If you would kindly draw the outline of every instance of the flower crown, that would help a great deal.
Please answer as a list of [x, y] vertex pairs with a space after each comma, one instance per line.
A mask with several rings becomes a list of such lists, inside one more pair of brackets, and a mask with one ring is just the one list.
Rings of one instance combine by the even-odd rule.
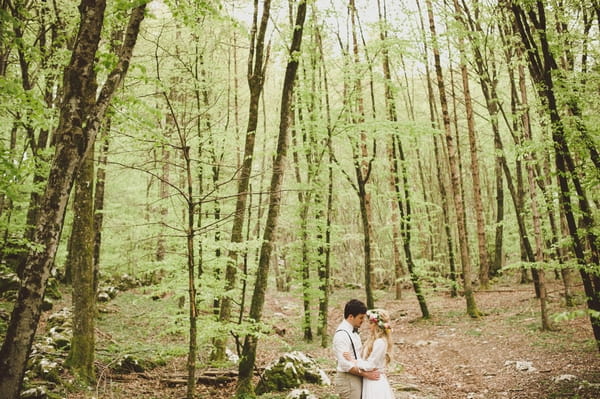
[[368, 310], [367, 312], [367, 316], [372, 323], [376, 323], [381, 329], [386, 330], [391, 330], [391, 327], [389, 323], [384, 321], [382, 317], [377, 311], [373, 310]]

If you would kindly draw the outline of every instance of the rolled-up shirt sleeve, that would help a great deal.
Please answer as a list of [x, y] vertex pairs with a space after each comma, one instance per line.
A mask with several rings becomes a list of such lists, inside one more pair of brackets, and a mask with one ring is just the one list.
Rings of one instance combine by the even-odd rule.
[[353, 353], [350, 339], [345, 331], [339, 331], [334, 334], [332, 347], [337, 363], [337, 371], [347, 372], [356, 365], [352, 362], [345, 359], [343, 355], [345, 351], [346, 352]]

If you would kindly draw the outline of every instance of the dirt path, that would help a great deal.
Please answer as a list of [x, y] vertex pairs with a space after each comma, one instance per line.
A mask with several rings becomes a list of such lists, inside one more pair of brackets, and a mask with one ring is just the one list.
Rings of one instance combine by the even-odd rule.
[[[415, 387], [418, 391], [400, 392], [399, 398], [534, 398], [561, 397], [600, 398], [600, 356], [591, 341], [592, 335], [588, 320], [583, 318], [560, 324], [557, 332], [542, 333], [539, 329], [538, 304], [528, 287], [506, 288], [490, 292], [477, 293], [477, 304], [486, 315], [479, 320], [472, 320], [464, 316], [465, 300], [442, 297], [434, 298], [429, 302], [435, 316], [431, 321], [419, 321], [415, 303], [407, 308], [407, 315], [396, 322], [395, 334], [397, 347], [397, 359], [404, 367], [391, 378], [399, 388], [404, 386]], [[560, 298], [555, 297], [552, 306], [558, 307]], [[393, 309], [398, 304], [390, 301], [387, 306]], [[563, 382], [553, 382], [561, 378], [568, 380]]]
[[[387, 294], [381, 294], [376, 304], [392, 313], [395, 348], [394, 359], [388, 376], [396, 392], [397, 399], [444, 399], [509, 398], [513, 399], [556, 398], [570, 398], [585, 399], [600, 398], [600, 356], [594, 342], [588, 318], [579, 318], [557, 324], [558, 332], [539, 332], [538, 305], [530, 286], [514, 286], [494, 287], [494, 291], [476, 293], [476, 299], [479, 309], [486, 314], [480, 320], [473, 320], [465, 315], [465, 302], [463, 298], [451, 298], [445, 294], [428, 294], [427, 299], [430, 312], [433, 316], [430, 320], [421, 320], [419, 308], [412, 292], [406, 291], [403, 299], [397, 301]], [[326, 369], [331, 370], [334, 366], [331, 349], [304, 343], [299, 325], [302, 308], [299, 294], [270, 292], [265, 306], [264, 321], [278, 328], [285, 328], [286, 334], [282, 338], [275, 334], [260, 341], [257, 366], [262, 368], [286, 351], [301, 350], [312, 356]], [[101, 381], [98, 397], [115, 399], [128, 398], [179, 398], [185, 396], [185, 386], [169, 386], [160, 382], [172, 374], [185, 375], [185, 359], [181, 358], [137, 378], [132, 376], [119, 380], [108, 377]], [[343, 303], [352, 297], [363, 298], [362, 290], [337, 291], [330, 301], [329, 330], [331, 334], [342, 317]], [[199, 397], [215, 399], [232, 398], [235, 382], [218, 386], [198, 385]], [[554, 313], [563, 311], [560, 285], [550, 286], [550, 310]], [[317, 397], [331, 399], [335, 397], [333, 387], [307, 386]], [[268, 398], [285, 398], [284, 394]], [[69, 399], [84, 397], [76, 394]]]

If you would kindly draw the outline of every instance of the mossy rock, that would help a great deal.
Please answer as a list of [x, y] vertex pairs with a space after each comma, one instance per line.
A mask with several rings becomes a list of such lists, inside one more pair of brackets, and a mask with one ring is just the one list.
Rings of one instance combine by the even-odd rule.
[[54, 313], [48, 317], [48, 327], [69, 327], [72, 323], [72, 311], [68, 308], [64, 308], [59, 311]]
[[127, 291], [127, 290], [139, 287], [142, 285], [140, 280], [137, 278], [126, 273], [118, 277], [116, 283], [116, 288], [120, 291]]
[[20, 398], [23, 399], [48, 399], [48, 395], [47, 390], [45, 387], [41, 386], [33, 388], [31, 388], [26, 390], [21, 393]]
[[57, 279], [53, 277], [51, 277], [48, 281], [45, 292], [45, 297], [51, 299], [55, 300], [59, 300], [62, 299], [62, 294], [60, 291], [59, 283]]
[[70, 349], [71, 340], [72, 336], [72, 331], [70, 328], [56, 327], [52, 327], [49, 332], [46, 338], [47, 343], [51, 345], [55, 348], [60, 350], [67, 351]]
[[134, 357], [134, 356], [128, 354], [123, 357], [111, 367], [112, 371], [119, 374], [127, 374], [136, 372], [139, 373], [145, 372], [145, 371], [156, 367], [155, 363], [151, 361]]
[[12, 272], [3, 271], [0, 275], [0, 296], [5, 297], [12, 296], [20, 287], [20, 280], [16, 274]]
[[60, 375], [62, 370], [61, 366], [57, 362], [50, 360], [47, 358], [41, 358], [34, 367], [33, 372], [40, 378], [44, 380], [56, 383], [60, 383], [61, 379]]
[[299, 387], [302, 383], [308, 383], [324, 385], [329, 385], [330, 381], [326, 374], [317, 364], [314, 360], [303, 353], [296, 351], [282, 355], [278, 360], [267, 367], [260, 380], [256, 388], [256, 393], [260, 395], [264, 393], [275, 391], [283, 391]]

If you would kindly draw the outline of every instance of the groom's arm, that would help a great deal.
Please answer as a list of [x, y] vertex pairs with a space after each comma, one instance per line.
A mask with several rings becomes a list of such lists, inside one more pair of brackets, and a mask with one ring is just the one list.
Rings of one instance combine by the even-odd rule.
[[352, 350], [348, 336], [341, 332], [337, 333], [334, 335], [332, 348], [338, 364], [338, 370], [345, 372], [349, 372], [355, 374], [351, 371], [354, 367], [358, 373], [358, 369], [354, 363], [344, 358], [344, 352], [348, 352], [352, 351]]
[[378, 380], [380, 377], [380, 372], [378, 369], [368, 370], [370, 371], [359, 369], [359, 368], [355, 366], [349, 372], [353, 374], [367, 379], [374, 380]]

